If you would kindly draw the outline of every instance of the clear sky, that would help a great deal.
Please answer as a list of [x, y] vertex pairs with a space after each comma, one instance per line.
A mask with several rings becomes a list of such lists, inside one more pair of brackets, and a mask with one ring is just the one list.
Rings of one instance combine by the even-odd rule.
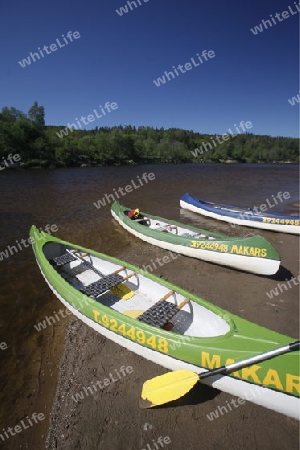
[[[128, 3], [124, 0], [77, 0], [25, 1], [17, 0], [12, 2], [2, 2], [0, 21], [0, 42], [1, 60], [0, 83], [0, 106], [14, 106], [26, 113], [35, 100], [45, 107], [47, 125], [66, 125], [78, 118], [92, 114], [107, 102], [116, 102], [119, 108], [88, 125], [87, 129], [101, 126], [126, 125], [164, 127], [175, 127], [207, 133], [223, 133], [243, 120], [253, 122], [252, 133], [299, 137], [299, 104], [292, 105], [287, 101], [299, 93], [299, 13], [293, 0], [255, 0], [248, 2], [233, 0], [136, 0], [137, 7], [120, 15], [115, 11]], [[183, 73], [178, 69], [175, 78], [158, 87], [152, 82], [165, 73], [189, 62], [192, 67]], [[44, 57], [23, 67], [18, 62], [47, 45], [49, 54], [44, 50]], [[197, 53], [201, 54], [204, 50], [214, 52], [215, 56], [197, 66], [191, 64], [191, 57], [197, 64]], [[269, 19], [271, 14], [274, 22], [255, 35], [249, 30]], [[66, 44], [63, 38], [70, 31], [79, 33], [80, 37]], [[56, 44], [56, 51], [50, 51], [50, 44]], [[288, 11], [285, 18], [280, 14], [284, 11]]]

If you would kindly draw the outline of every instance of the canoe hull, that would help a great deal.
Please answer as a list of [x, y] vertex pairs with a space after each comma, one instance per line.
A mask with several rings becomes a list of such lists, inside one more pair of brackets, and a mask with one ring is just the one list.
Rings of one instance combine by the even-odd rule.
[[[147, 325], [127, 317], [85, 296], [72, 287], [65, 290], [67, 284], [56, 272], [42, 254], [43, 242], [38, 245], [33, 245], [38, 265], [45, 280], [58, 299], [76, 316], [89, 326], [104, 336], [133, 352], [170, 370], [185, 369], [192, 370], [200, 373], [206, 370], [204, 366], [194, 363], [200, 360], [200, 355], [205, 349], [211, 364], [221, 364], [215, 360], [216, 356], [207, 352], [217, 353], [224, 352], [226, 358], [242, 359], [254, 351], [245, 351], [245, 344], [240, 342], [249, 342], [251, 348], [255, 339], [246, 337], [249, 333], [250, 326], [254, 336], [258, 336], [256, 340], [259, 345], [254, 353], [260, 353], [259, 348], [263, 351], [290, 342], [292, 339], [250, 323], [236, 316], [230, 315], [229, 323], [232, 331], [220, 337], [200, 339], [188, 336], [183, 336]], [[230, 376], [218, 376], [213, 378], [208, 378], [205, 383], [219, 389], [255, 403], [285, 414], [299, 420], [299, 400], [296, 396], [258, 385], [249, 380], [245, 380]], [[128, 328], [135, 324], [136, 329], [144, 330], [163, 338], [167, 336], [170, 352], [165, 352], [142, 345], [118, 332], [114, 332], [111, 328], [97, 322], [89, 312], [96, 309], [111, 320], [120, 319]], [[272, 361], [271, 366], [265, 361], [260, 366], [274, 367], [274, 373], [282, 369], [282, 366], [287, 367], [290, 372], [294, 371], [296, 354], [288, 354], [281, 357], [283, 361]], [[150, 274], [146, 274], [148, 278], [170, 289], [175, 289], [184, 296], [189, 296], [195, 303], [200, 301], [197, 297], [177, 287]], [[144, 271], [114, 258], [107, 257], [108, 261], [113, 262], [141, 273], [145, 276]], [[244, 327], [244, 339], [236, 339], [233, 332], [235, 328], [242, 330]], [[57, 242], [64, 244], [73, 245], [44, 234], [46, 242]], [[77, 246], [75, 247], [100, 257], [106, 256]], [[79, 297], [85, 297], [85, 307], [80, 307]], [[234, 349], [230, 350], [230, 339], [235, 341]], [[211, 305], [214, 310], [225, 313], [225, 311]], [[201, 299], [201, 304], [205, 305], [209, 303]], [[223, 347], [222, 352], [219, 347]], [[284, 374], [279, 375], [283, 378]]]
[[[280, 215], [271, 217], [271, 215], [265, 215], [262, 213], [259, 215], [251, 214], [248, 210], [234, 212], [234, 211], [229, 212], [222, 208], [210, 207], [196, 198], [186, 194], [180, 199], [180, 206], [185, 209], [208, 217], [227, 222], [232, 224], [245, 226], [267, 230], [278, 232], [293, 234], [300, 234], [300, 225], [299, 216], [294, 216], [290, 217], [286, 215]], [[287, 223], [279, 223], [282, 221]], [[291, 222], [296, 224], [290, 224]]]
[[[160, 238], [156, 233], [143, 226], [134, 227], [125, 222], [122, 212], [117, 212], [117, 207], [112, 206], [111, 213], [115, 220], [126, 230], [143, 241], [175, 253], [213, 263], [230, 267], [234, 269], [245, 271], [256, 274], [267, 275], [272, 275], [278, 272], [280, 261], [278, 254], [278, 258], [260, 257], [252, 256], [241, 253], [233, 253], [233, 251], [240, 251], [238, 249], [251, 248], [251, 244], [245, 239], [236, 237], [236, 241], [230, 240], [225, 237], [221, 240], [217, 239], [212, 242], [198, 239], [186, 239], [186, 242], [182, 243], [182, 239], [176, 242], [176, 236], [172, 236], [171, 240], [167, 241], [164, 233], [165, 240]], [[216, 247], [216, 245], [229, 249], [226, 251], [216, 251], [205, 249], [211, 246]], [[177, 224], [173, 220], [172, 224]]]

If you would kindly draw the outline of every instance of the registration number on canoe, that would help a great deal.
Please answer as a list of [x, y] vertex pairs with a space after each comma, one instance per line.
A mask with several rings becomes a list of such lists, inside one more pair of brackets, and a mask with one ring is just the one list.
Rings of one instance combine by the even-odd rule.
[[299, 220], [293, 220], [281, 219], [267, 218], [263, 218], [263, 222], [266, 223], [276, 224], [289, 225], [294, 225], [299, 226], [300, 222]]
[[191, 247], [198, 248], [205, 250], [211, 250], [223, 252], [228, 252], [228, 245], [226, 244], [222, 244], [206, 241], [208, 242], [198, 241], [191, 241]]
[[228, 244], [221, 244], [210, 242], [192, 241], [191, 247], [198, 248], [205, 250], [210, 250], [222, 252], [231, 253], [242, 255], [260, 257], [266, 258], [267, 254], [267, 249], [263, 248], [264, 249], [254, 247], [233, 245], [229, 248]]
[[115, 319], [103, 314], [96, 310], [92, 310], [93, 314], [94, 321], [116, 333], [121, 334], [125, 337], [130, 339], [142, 345], [146, 346], [163, 353], [168, 353], [168, 342], [166, 339], [160, 338], [154, 335], [147, 333], [132, 326], [122, 323]]

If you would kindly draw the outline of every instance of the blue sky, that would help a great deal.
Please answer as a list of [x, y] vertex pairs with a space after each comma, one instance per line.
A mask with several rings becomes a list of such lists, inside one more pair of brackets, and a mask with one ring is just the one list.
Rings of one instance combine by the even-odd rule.
[[[299, 93], [299, 14], [293, 0], [256, 0], [249, 2], [198, 0], [139, 0], [141, 4], [121, 16], [115, 11], [128, 3], [124, 0], [88, 0], [84, 2], [74, 0], [43, 2], [33, 0], [29, 2], [17, 1], [1, 5], [0, 30], [0, 47], [2, 59], [0, 107], [13, 106], [26, 112], [35, 100], [46, 108], [46, 124], [66, 126], [77, 118], [91, 114], [107, 102], [116, 102], [119, 108], [88, 125], [87, 129], [101, 126], [126, 125], [164, 127], [175, 127], [207, 133], [223, 133], [243, 120], [253, 122], [252, 133], [298, 137], [299, 105], [291, 106], [288, 100]], [[216, 56], [158, 87], [152, 82], [167, 71], [196, 59], [203, 50], [214, 51]], [[80, 32], [80, 38], [53, 52], [23, 68], [18, 63], [40, 48], [52, 45], [58, 38], [62, 44], [68, 31]], [[249, 30], [274, 15], [288, 10], [289, 5], [295, 13], [266, 29], [255, 35]]]

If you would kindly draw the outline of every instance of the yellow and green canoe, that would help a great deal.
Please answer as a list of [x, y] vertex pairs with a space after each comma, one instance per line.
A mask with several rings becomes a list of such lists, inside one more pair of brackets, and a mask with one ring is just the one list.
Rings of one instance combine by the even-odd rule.
[[[38, 265], [45, 280], [54, 293], [71, 312], [89, 326], [101, 334], [131, 351], [171, 370], [184, 369], [191, 370], [200, 374], [208, 369], [216, 368], [234, 361], [242, 360], [290, 343], [293, 339], [249, 322], [222, 309], [174, 285], [123, 261], [64, 241], [50, 235], [32, 226], [30, 233], [33, 248]], [[299, 419], [299, 350], [242, 369], [229, 375], [218, 375], [203, 381], [211, 386], [287, 415]]]

